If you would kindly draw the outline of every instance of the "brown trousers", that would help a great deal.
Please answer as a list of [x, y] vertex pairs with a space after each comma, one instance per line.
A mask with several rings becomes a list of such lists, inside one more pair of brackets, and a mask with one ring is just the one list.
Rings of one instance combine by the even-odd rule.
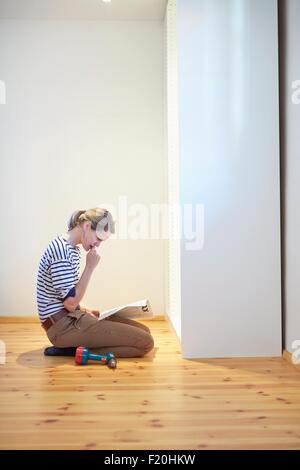
[[154, 341], [152, 336], [148, 327], [134, 320], [122, 318], [115, 314], [103, 320], [99, 320], [91, 315], [76, 309], [76, 312], [71, 312], [50, 327], [47, 331], [47, 335], [51, 343], [55, 346], [63, 348], [70, 347], [84, 346], [100, 354], [111, 352], [117, 357], [139, 357], [143, 356], [148, 352], [153, 349]]

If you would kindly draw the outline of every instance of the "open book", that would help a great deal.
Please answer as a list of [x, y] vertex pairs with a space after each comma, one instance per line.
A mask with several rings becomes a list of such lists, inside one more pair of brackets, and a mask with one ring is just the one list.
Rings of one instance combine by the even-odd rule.
[[117, 307], [104, 311], [100, 313], [99, 320], [101, 320], [112, 315], [116, 313], [121, 316], [127, 318], [139, 318], [152, 317], [153, 314], [150, 303], [147, 299], [137, 301], [129, 304]]

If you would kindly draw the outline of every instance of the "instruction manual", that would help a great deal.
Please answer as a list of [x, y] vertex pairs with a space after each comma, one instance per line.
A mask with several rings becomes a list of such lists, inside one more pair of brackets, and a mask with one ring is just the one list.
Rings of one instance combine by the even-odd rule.
[[152, 309], [150, 303], [148, 299], [137, 301], [129, 304], [117, 307], [101, 312], [100, 311], [99, 321], [112, 315], [117, 313], [121, 316], [125, 318], [143, 318], [152, 317], [153, 315]]

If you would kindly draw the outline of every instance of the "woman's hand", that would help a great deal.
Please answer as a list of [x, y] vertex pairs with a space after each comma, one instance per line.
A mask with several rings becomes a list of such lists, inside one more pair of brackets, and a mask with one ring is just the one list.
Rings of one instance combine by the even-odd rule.
[[99, 262], [100, 260], [100, 256], [97, 252], [95, 247], [92, 247], [94, 248], [90, 249], [86, 257], [86, 267], [90, 268], [93, 271]]
[[84, 306], [81, 305], [80, 308], [80, 310], [97, 318], [99, 318], [100, 314], [100, 311], [98, 309], [94, 309]]
[[88, 310], [87, 313], [97, 318], [99, 318], [100, 314], [100, 311], [95, 309], [91, 309], [93, 310]]

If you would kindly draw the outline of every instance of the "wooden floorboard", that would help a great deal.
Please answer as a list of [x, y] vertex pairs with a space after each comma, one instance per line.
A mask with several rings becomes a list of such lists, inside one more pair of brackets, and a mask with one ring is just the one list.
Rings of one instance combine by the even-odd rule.
[[119, 359], [117, 370], [113, 371], [102, 365], [75, 366], [73, 358], [55, 358], [43, 356], [43, 348], [48, 345], [48, 340], [40, 326], [34, 322], [15, 323], [0, 322], [0, 339], [6, 342], [7, 356], [6, 364], [0, 366], [0, 449], [7, 449], [244, 449], [300, 449], [300, 375], [296, 368], [281, 358], [270, 358], [195, 360], [182, 360], [179, 344], [166, 321], [143, 321], [150, 327], [155, 339], [155, 350], [144, 358]]

